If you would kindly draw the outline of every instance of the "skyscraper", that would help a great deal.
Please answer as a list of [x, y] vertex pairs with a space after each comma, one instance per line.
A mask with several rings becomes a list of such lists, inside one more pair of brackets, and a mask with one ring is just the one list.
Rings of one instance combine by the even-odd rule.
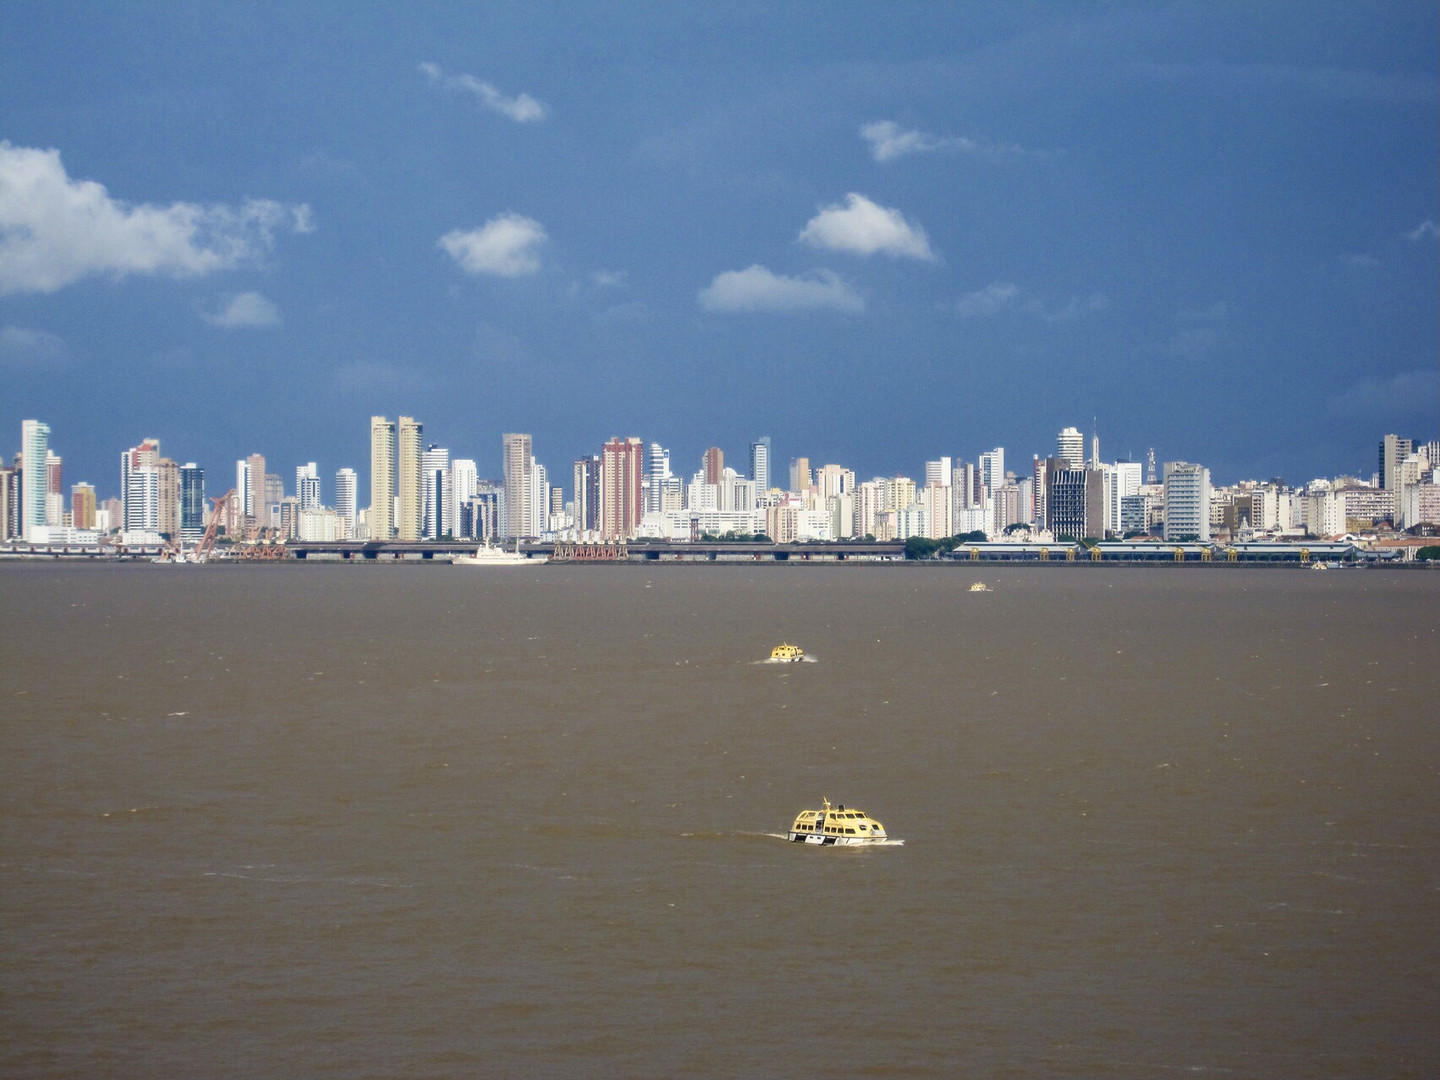
[[181, 486], [180, 467], [175, 461], [167, 457], [161, 457], [157, 463], [158, 532], [173, 540], [179, 540], [181, 533]]
[[771, 438], [766, 434], [750, 444], [749, 478], [755, 482], [758, 493], [763, 495], [770, 487]]
[[600, 504], [601, 516], [601, 537], [606, 540], [629, 539], [635, 535], [642, 513], [642, 462], [643, 448], [640, 439], [633, 437], [625, 439], [614, 437], [602, 447]]
[[394, 505], [395, 495], [396, 426], [383, 416], [372, 416], [371, 425], [370, 507], [368, 514], [369, 537], [373, 540], [389, 540], [395, 537]]
[[1394, 490], [1398, 487], [1397, 474], [1399, 466], [1413, 451], [1413, 440], [1388, 433], [1379, 441], [1378, 470], [1380, 487], [1386, 490]]
[[16, 469], [0, 465], [0, 541], [8, 541], [19, 535], [20, 478]]
[[266, 461], [263, 455], [257, 453], [249, 456], [246, 460], [246, 475], [248, 487], [246, 502], [248, 513], [248, 521], [244, 524], [247, 534], [252, 535], [259, 529], [270, 527], [267, 486]]
[[159, 477], [160, 445], [158, 439], [146, 438], [138, 445], [124, 452], [121, 461], [121, 476], [122, 522], [116, 523], [125, 531], [159, 531]]
[[1171, 462], [1164, 466], [1164, 505], [1163, 536], [1166, 541], [1193, 540], [1207, 543], [1210, 539], [1210, 500], [1211, 488], [1208, 470], [1199, 465], [1183, 462]]
[[71, 497], [71, 526], [78, 530], [94, 530], [96, 526], [96, 515], [97, 505], [95, 488], [91, 485], [83, 482], [73, 485]]
[[473, 531], [474, 515], [471, 515], [468, 521], [462, 521], [462, 508], [479, 493], [480, 487], [477, 463], [474, 459], [452, 459], [450, 466], [451, 508], [452, 535], [458, 538], [478, 538], [478, 534]]
[[[662, 508], [663, 497], [666, 481], [671, 477], [670, 452], [655, 441], [648, 446], [644, 479], [645, 513], [659, 512]], [[577, 502], [577, 519], [579, 511]]]
[[321, 509], [321, 487], [317, 463], [310, 462], [296, 468], [296, 493], [299, 509], [303, 511]]
[[47, 515], [48, 478], [47, 461], [49, 451], [50, 427], [39, 420], [26, 420], [22, 422], [21, 478], [21, 510], [20, 533], [23, 540], [33, 543], [44, 543], [48, 541]]
[[1077, 428], [1070, 426], [1060, 431], [1057, 437], [1057, 456], [1065, 461], [1067, 469], [1081, 469], [1085, 468], [1084, 438]]
[[724, 471], [724, 458], [723, 451], [718, 447], [710, 447], [704, 452], [702, 463], [704, 483], [711, 485], [719, 485]]
[[400, 416], [398, 421], [396, 478], [399, 510], [395, 524], [398, 540], [413, 540], [421, 539], [423, 520], [423, 425], [411, 417]]
[[346, 467], [338, 470], [335, 477], [335, 504], [337, 515], [340, 520], [340, 538], [346, 540], [354, 539], [356, 535], [357, 515], [358, 477], [353, 469]]
[[549, 516], [550, 488], [547, 471], [543, 465], [534, 461], [532, 456], [531, 471], [531, 501], [532, 517], [527, 535], [541, 537], [549, 530]]
[[63, 467], [63, 459], [51, 450], [47, 450], [46, 457], [46, 524], [50, 527], [64, 527]]
[[1005, 482], [1005, 463], [1003, 446], [979, 454], [978, 465], [980, 480], [987, 497], [992, 497]]
[[181, 466], [179, 471], [180, 503], [180, 535], [182, 539], [193, 542], [203, 537], [207, 522], [205, 470], [191, 461]]
[[502, 456], [505, 502], [504, 536], [514, 538], [531, 536], [529, 529], [533, 518], [532, 465], [533, 458], [532, 439], [529, 434], [505, 433], [502, 437]]
[[1047, 459], [1045, 471], [1047, 526], [1058, 540], [1066, 536], [1071, 540], [1079, 540], [1087, 537], [1087, 474], [1083, 468], [1071, 468], [1063, 458]]
[[453, 494], [449, 450], [432, 445], [423, 453], [422, 468], [423, 473], [422, 536], [426, 539], [436, 539], [454, 535], [453, 508]]
[[799, 493], [804, 493], [810, 487], [812, 482], [809, 461], [808, 457], [799, 457], [791, 461], [790, 468], [790, 490]]
[[[574, 506], [574, 527], [579, 533], [594, 532], [599, 530], [599, 490], [600, 460], [598, 456], [593, 455], [576, 459], [573, 464]], [[651, 443], [652, 460], [654, 451], [660, 448], [658, 444]]]

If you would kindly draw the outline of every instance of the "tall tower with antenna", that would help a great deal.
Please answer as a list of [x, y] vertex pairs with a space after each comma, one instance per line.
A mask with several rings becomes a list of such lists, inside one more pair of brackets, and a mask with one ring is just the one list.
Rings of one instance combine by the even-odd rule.
[[1155, 452], [1153, 447], [1149, 449], [1148, 456], [1147, 477], [1146, 481], [1147, 485], [1155, 485], [1157, 482], [1157, 476]]

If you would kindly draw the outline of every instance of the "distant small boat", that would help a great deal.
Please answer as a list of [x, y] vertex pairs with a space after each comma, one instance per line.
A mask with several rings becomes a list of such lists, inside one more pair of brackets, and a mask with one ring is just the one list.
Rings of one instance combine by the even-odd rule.
[[821, 846], [856, 846], [903, 842], [889, 840], [882, 824], [862, 811], [840, 804], [834, 808], [826, 797], [820, 810], [802, 810], [795, 820], [787, 837], [792, 842]]
[[478, 566], [494, 566], [521, 565], [529, 563], [530, 559], [519, 550], [507, 551], [487, 541], [472, 555], [459, 555], [451, 557], [451, 563], [455, 565]]
[[804, 660], [804, 651], [800, 647], [786, 643], [782, 643], [774, 648], [771, 653], [770, 659], [775, 662], [785, 662], [796, 663]]
[[977, 581], [973, 583], [969, 588], [969, 591], [973, 593], [992, 591], [986, 583]]

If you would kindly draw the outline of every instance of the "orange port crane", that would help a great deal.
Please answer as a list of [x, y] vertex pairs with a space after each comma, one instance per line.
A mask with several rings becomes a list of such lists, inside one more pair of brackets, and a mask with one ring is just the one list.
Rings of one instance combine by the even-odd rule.
[[215, 504], [210, 516], [203, 536], [195, 551], [194, 559], [198, 562], [207, 561], [215, 543], [218, 529], [224, 513], [230, 501], [237, 493], [232, 489], [220, 497], [212, 497], [211, 501]]

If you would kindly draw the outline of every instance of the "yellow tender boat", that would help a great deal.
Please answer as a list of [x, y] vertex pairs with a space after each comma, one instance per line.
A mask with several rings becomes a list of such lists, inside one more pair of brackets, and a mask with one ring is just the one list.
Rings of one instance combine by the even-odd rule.
[[804, 658], [804, 652], [800, 647], [783, 643], [773, 649], [770, 657], [771, 661], [784, 662], [801, 662]]
[[862, 811], [840, 804], [833, 808], [827, 797], [821, 810], [801, 810], [787, 837], [793, 842], [827, 846], [851, 846], [900, 842], [889, 840], [882, 824]]

